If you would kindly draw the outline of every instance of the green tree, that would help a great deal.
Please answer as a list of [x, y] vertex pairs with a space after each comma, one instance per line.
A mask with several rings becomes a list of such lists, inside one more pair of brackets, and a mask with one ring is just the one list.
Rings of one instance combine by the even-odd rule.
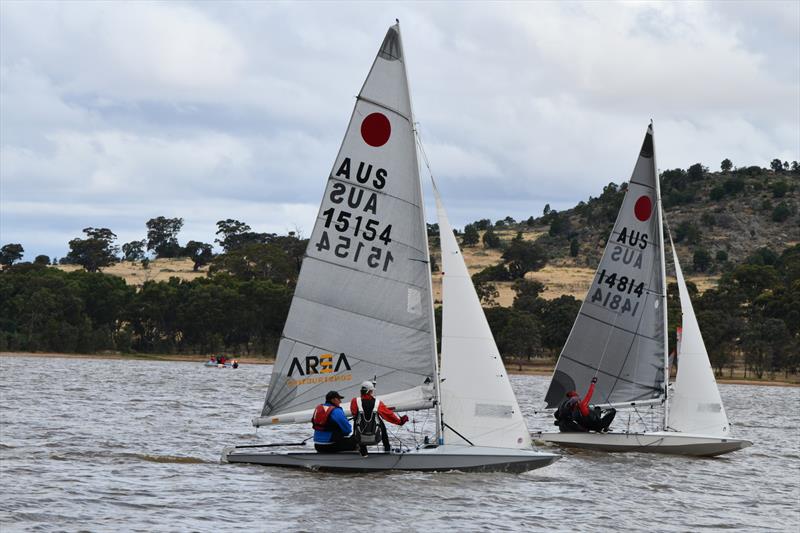
[[771, 184], [770, 187], [774, 198], [783, 198], [789, 190], [789, 187], [787, 183], [783, 181], [779, 181]]
[[688, 244], [693, 245], [699, 244], [702, 237], [702, 233], [696, 225], [688, 221], [682, 221], [677, 227], [675, 231], [675, 242], [682, 242], [685, 240]]
[[193, 271], [197, 271], [200, 267], [209, 263], [213, 257], [212, 246], [209, 244], [192, 240], [187, 243], [185, 248], [185, 252], [188, 257], [192, 259], [193, 263]]
[[745, 184], [746, 186], [744, 179], [740, 177], [733, 177], [724, 181], [722, 185], [723, 190], [725, 195], [730, 196], [734, 196], [745, 190]]
[[15, 262], [21, 259], [24, 253], [24, 249], [22, 245], [17, 243], [10, 243], [3, 246], [0, 250], [0, 263], [5, 267], [11, 266]]
[[[715, 309], [698, 312], [697, 319], [701, 329], [704, 343], [709, 355], [710, 361], [719, 377], [722, 373], [723, 369], [734, 362], [733, 352], [735, 344], [744, 325], [741, 319], [730, 314], [728, 310]], [[680, 365], [680, 358], [678, 364]]]
[[700, 272], [705, 272], [711, 265], [711, 256], [705, 249], [699, 249], [694, 252], [693, 258], [693, 262], [694, 270]]
[[749, 369], [753, 371], [760, 380], [767, 369], [773, 372], [781, 367], [784, 359], [788, 355], [786, 349], [789, 345], [791, 340], [784, 322], [780, 319], [768, 318], [763, 320], [751, 320], [748, 324], [742, 337], [742, 346], [745, 352], [745, 363]]
[[552, 210], [550, 217], [550, 223], [549, 234], [550, 236], [567, 235], [572, 232], [572, 226], [569, 217], [566, 213], [559, 213]]
[[464, 232], [462, 238], [462, 244], [464, 247], [477, 245], [480, 240], [480, 236], [479, 233], [473, 224], [467, 224], [464, 228]]
[[[263, 244], [269, 242], [270, 238], [275, 238], [278, 236], [265, 233], [252, 232], [250, 226], [237, 220], [231, 219], [217, 222], [217, 229], [216, 233], [219, 237], [215, 240], [223, 249], [225, 253], [229, 252], [237, 248], [250, 244], [259, 243]], [[431, 238], [435, 229], [435, 236], [438, 237], [438, 224], [432, 224], [428, 229], [428, 234]]]
[[41, 265], [48, 265], [50, 264], [50, 260], [49, 256], [45, 255], [37, 255], [35, 259], [34, 260], [34, 264]]
[[545, 301], [540, 296], [546, 288], [541, 282], [534, 280], [518, 279], [511, 285], [515, 293], [515, 297], [512, 306], [515, 309], [533, 314], [538, 314]]
[[544, 305], [540, 307], [538, 315], [541, 326], [542, 342], [544, 347], [550, 351], [555, 357], [565, 344], [572, 327], [577, 317], [582, 302], [569, 295], [564, 295], [551, 300], [543, 300]]
[[721, 170], [725, 173], [729, 172], [732, 169], [733, 165], [730, 159], [727, 158], [722, 161], [720, 166]]
[[485, 248], [499, 248], [501, 242], [499, 237], [490, 226], [485, 232], [482, 238], [482, 241]]
[[791, 216], [792, 212], [789, 206], [784, 201], [775, 206], [772, 212], [771, 217], [774, 222], [781, 223], [785, 221]]
[[703, 167], [701, 163], [697, 163], [687, 168], [687, 178], [691, 181], [703, 181], [705, 173], [709, 169]]
[[579, 243], [577, 239], [578, 238], [573, 238], [570, 242], [570, 248], [569, 253], [571, 257], [577, 257], [579, 252]]
[[495, 284], [491, 283], [489, 280], [481, 278], [476, 273], [472, 278], [475, 291], [483, 305], [490, 307], [498, 305], [496, 300], [499, 296], [499, 292]]
[[134, 262], [143, 260], [145, 256], [144, 248], [146, 244], [144, 240], [138, 240], [129, 242], [122, 245], [123, 260]]
[[770, 164], [770, 168], [776, 173], [782, 173], [783, 171], [783, 165], [781, 161], [781, 160], [776, 158], [772, 160]]
[[715, 255], [715, 259], [717, 263], [723, 263], [727, 261], [728, 259], [728, 253], [724, 250], [718, 250]]
[[177, 236], [181, 229], [184, 222], [182, 218], [167, 218], [161, 216], [148, 220], [146, 224], [148, 229], [147, 236], [147, 251], [154, 251], [157, 258], [170, 258], [179, 257], [182, 251], [177, 239]]
[[70, 263], [80, 265], [89, 272], [96, 272], [101, 268], [114, 264], [117, 260], [118, 247], [113, 245], [113, 241], [116, 240], [116, 235], [112, 231], [107, 228], [95, 228], [89, 227], [82, 230], [86, 235], [87, 239], [76, 238], [69, 241], [70, 252], [66, 255]]
[[485, 268], [472, 276], [473, 282], [482, 281], [509, 281], [512, 279], [510, 273], [504, 264], [500, 263], [500, 264], [490, 266]]
[[519, 279], [524, 278], [525, 274], [530, 271], [535, 271], [544, 267], [548, 259], [544, 248], [539, 245], [520, 239], [514, 239], [502, 255], [503, 260], [508, 264], [508, 269], [511, 275], [512, 279]]
[[297, 272], [290, 258], [285, 251], [275, 244], [265, 244], [253, 243], [236, 248], [230, 252], [218, 255], [212, 262], [208, 273], [212, 275], [221, 272], [228, 272], [236, 278], [244, 281], [253, 280], [268, 280], [280, 284], [291, 284], [296, 280]]
[[498, 346], [504, 358], [510, 357], [529, 358], [539, 356], [541, 352], [541, 338], [539, 324], [534, 316], [523, 312], [513, 312], [504, 326], [500, 331], [498, 337]]
[[545, 205], [543, 211], [543, 215], [546, 216], [550, 213], [551, 209], [550, 205], [549, 203]]
[[473, 224], [478, 231], [484, 231], [490, 229], [491, 225], [491, 221], [488, 219], [482, 219], [477, 221]]

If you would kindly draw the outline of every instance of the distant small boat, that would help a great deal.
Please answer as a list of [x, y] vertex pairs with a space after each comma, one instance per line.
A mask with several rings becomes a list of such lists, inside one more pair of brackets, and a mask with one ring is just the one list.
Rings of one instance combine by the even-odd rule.
[[206, 361], [204, 364], [205, 367], [220, 368], [231, 368], [232, 364], [228, 362], [224, 363], [218, 363], [214, 361]]

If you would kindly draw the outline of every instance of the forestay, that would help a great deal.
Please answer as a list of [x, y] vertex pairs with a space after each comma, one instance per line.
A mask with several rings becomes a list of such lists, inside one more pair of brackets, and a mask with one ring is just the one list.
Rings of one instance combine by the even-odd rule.
[[437, 190], [434, 184], [442, 254], [442, 301], [441, 392], [445, 442], [449, 444], [472, 444], [479, 446], [510, 448], [531, 448], [530, 436], [498, 350]]
[[729, 436], [729, 424], [699, 327], [674, 246], [672, 250], [682, 313], [682, 335], [678, 363], [678, 369], [670, 402], [668, 428], [686, 433], [699, 433], [722, 437]]
[[254, 421], [256, 425], [278, 421], [278, 415], [306, 410], [321, 402], [328, 390], [335, 389], [347, 398], [357, 395], [361, 381], [376, 377], [380, 395], [417, 388], [435, 377], [435, 332], [432, 314], [429, 260], [409, 94], [399, 27], [394, 25], [388, 32], [359, 95], [341, 147], [332, 170], [308, 246], [280, 344], [261, 418]]
[[619, 213], [593, 281], [561, 354], [545, 399], [548, 407], [556, 407], [571, 389], [584, 395], [593, 376], [599, 377], [592, 402], [601, 404], [651, 400], [662, 395], [664, 386], [665, 340], [663, 245], [652, 130], [649, 126]]

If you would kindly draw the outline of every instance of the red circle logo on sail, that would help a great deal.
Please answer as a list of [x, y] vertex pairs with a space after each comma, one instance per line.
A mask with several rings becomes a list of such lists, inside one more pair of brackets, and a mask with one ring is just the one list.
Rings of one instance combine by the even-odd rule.
[[634, 213], [637, 219], [643, 222], [648, 220], [650, 218], [652, 211], [652, 202], [648, 196], [644, 195], [644, 196], [639, 197], [635, 204]]
[[361, 125], [361, 135], [365, 142], [371, 146], [375, 147], [379, 147], [383, 145], [389, 140], [391, 133], [391, 125], [389, 119], [381, 113], [375, 113], [371, 114], [364, 118]]

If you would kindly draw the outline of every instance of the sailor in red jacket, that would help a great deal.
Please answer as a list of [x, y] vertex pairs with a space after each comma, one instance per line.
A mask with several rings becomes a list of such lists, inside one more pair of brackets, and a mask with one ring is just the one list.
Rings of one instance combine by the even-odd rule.
[[[354, 425], [362, 436], [359, 448], [362, 455], [367, 456], [367, 443], [372, 444], [373, 434], [376, 444], [379, 437], [386, 452], [391, 450], [384, 420], [396, 425], [402, 426], [409, 420], [407, 415], [399, 416], [382, 402], [374, 397], [375, 385], [372, 381], [364, 381], [361, 386], [359, 398], [352, 398], [350, 406], [350, 411], [354, 418]], [[377, 417], [373, 416], [377, 410]]]
[[599, 407], [590, 410], [589, 406], [598, 378], [593, 376], [589, 389], [582, 400], [575, 390], [567, 392], [567, 397], [555, 413], [556, 423], [562, 431], [588, 431], [607, 432], [616, 414], [616, 410], [611, 408], [603, 415]]

